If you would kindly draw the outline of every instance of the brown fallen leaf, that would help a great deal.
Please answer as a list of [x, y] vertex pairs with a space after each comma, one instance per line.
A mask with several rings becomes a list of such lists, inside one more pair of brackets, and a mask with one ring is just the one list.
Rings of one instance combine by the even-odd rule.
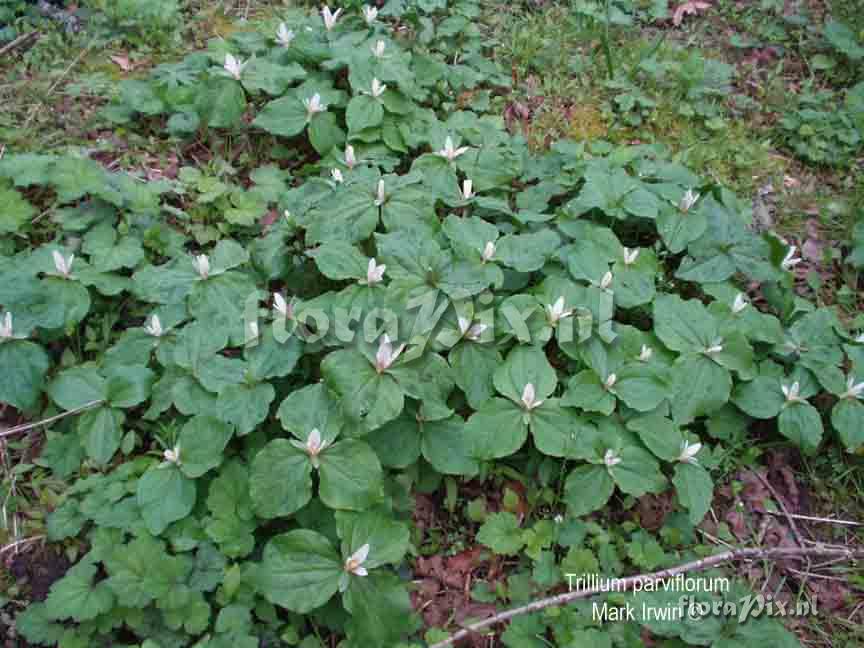
[[685, 15], [695, 15], [701, 11], [708, 10], [711, 6], [709, 3], [698, 0], [688, 0], [688, 1], [678, 6], [673, 15], [673, 23], [676, 27], [680, 25]]

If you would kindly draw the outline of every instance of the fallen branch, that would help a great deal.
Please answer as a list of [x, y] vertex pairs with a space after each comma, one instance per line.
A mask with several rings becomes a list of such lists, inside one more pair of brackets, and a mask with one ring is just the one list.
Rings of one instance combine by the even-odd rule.
[[[620, 579], [616, 582], [616, 591], [629, 591], [638, 584], [660, 581], [685, 573], [705, 570], [725, 562], [746, 559], [804, 559], [815, 556], [830, 556], [841, 557], [849, 560], [864, 559], [864, 550], [855, 550], [844, 548], [811, 547], [809, 548], [778, 548], [772, 549], [750, 548], [726, 551], [715, 555], [649, 574], [642, 574]], [[535, 601], [527, 605], [500, 613], [461, 629], [446, 640], [433, 644], [428, 648], [445, 648], [452, 645], [471, 634], [521, 615], [539, 611], [549, 607], [565, 605], [574, 601], [591, 597], [604, 592], [601, 587], [572, 591]]]
[[0, 47], [0, 56], [3, 56], [17, 48], [26, 44], [30, 41], [39, 37], [39, 32], [35, 31], [19, 36], [2, 47]]
[[105, 401], [101, 400], [96, 400], [85, 404], [77, 408], [62, 413], [41, 421], [20, 425], [0, 432], [0, 438], [2, 438], [23, 432], [52, 423], [64, 418], [81, 412], [101, 404]]

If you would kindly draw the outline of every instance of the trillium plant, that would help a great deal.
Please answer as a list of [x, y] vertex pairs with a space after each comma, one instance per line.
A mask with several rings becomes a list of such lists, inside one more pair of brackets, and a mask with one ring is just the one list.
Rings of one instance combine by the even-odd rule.
[[[238, 155], [202, 166], [184, 153], [176, 179], [146, 181], [79, 155], [19, 155], [10, 149], [0, 160], [0, 200], [6, 200], [0, 268], [0, 404], [28, 420], [48, 420], [38, 467], [68, 488], [53, 497], [44, 532], [79, 558], [76, 566], [16, 618], [17, 633], [36, 645], [243, 648], [275, 644], [317, 646], [316, 632], [345, 648], [408, 646], [421, 639], [409, 592], [424, 533], [411, 522], [419, 492], [455, 504], [462, 482], [489, 494], [517, 476], [532, 485], [509, 511], [470, 513], [485, 522], [476, 542], [537, 564], [528, 572], [554, 590], [560, 569], [551, 539], [510, 513], [528, 500], [571, 543], [570, 570], [597, 571], [592, 548], [598, 544], [604, 571], [621, 572], [615, 539], [595, 543], [605, 509], [629, 517], [639, 497], [665, 494], [676, 515], [669, 537], [689, 536], [710, 510], [720, 461], [754, 434], [812, 455], [830, 446], [852, 454], [864, 449], [864, 335], [847, 327], [832, 308], [807, 302], [795, 292], [798, 253], [773, 233], [754, 231], [750, 204], [686, 169], [658, 146], [560, 140], [541, 152], [506, 130], [496, 103], [512, 84], [510, 73], [485, 56], [475, 1], [294, 9], [260, 31], [234, 30], [183, 60], [163, 63], [141, 78], [122, 80], [103, 117], [178, 153], [241, 142]], [[561, 645], [612, 645], [606, 628], [587, 629], [562, 607]], [[513, 623], [503, 643], [539, 647], [543, 632]], [[543, 587], [508, 575], [499, 585], [514, 602]], [[706, 623], [702, 646], [720, 640], [721, 629]], [[50, 231], [30, 214], [57, 214]]]

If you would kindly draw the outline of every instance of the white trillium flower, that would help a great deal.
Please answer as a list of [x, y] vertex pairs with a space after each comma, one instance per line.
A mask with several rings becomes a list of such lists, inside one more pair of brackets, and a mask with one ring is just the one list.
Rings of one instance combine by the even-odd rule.
[[749, 302], [746, 297], [743, 293], [738, 293], [733, 303], [732, 308], [733, 313], [737, 314], [743, 311], [749, 304]]
[[694, 192], [691, 187], [687, 191], [682, 198], [678, 206], [681, 211], [685, 213], [689, 211], [698, 200], [701, 194]]
[[327, 106], [321, 102], [320, 94], [316, 93], [312, 97], [302, 100], [307, 111], [307, 119], [311, 119], [315, 114], [327, 111]]
[[370, 545], [367, 543], [362, 546], [356, 551], [346, 560], [344, 568], [347, 573], [362, 577], [367, 576], [368, 572], [362, 565], [367, 559], [370, 551]]
[[233, 78], [239, 81], [243, 70], [248, 62], [245, 62], [241, 59], [235, 57], [228, 52], [225, 57], [225, 61], [223, 66], [226, 72]]
[[789, 271], [793, 269], [797, 265], [803, 260], [799, 257], [796, 257], [797, 247], [793, 245], [789, 249], [781, 264], [782, 269]]
[[307, 453], [314, 468], [319, 468], [319, 455], [330, 445], [329, 442], [323, 440], [320, 431], [315, 427], [309, 434], [305, 443], [293, 439], [289, 442], [296, 448]]
[[151, 316], [150, 321], [144, 326], [144, 330], [149, 334], [154, 337], [160, 337], [163, 335], [164, 331], [161, 324], [160, 318], [155, 314]]
[[374, 7], [368, 5], [364, 5], [363, 10], [364, 19], [369, 27], [377, 19], [378, 13], [378, 9]]
[[371, 96], [375, 98], [379, 98], [385, 92], [387, 88], [387, 84], [382, 84], [377, 78], [373, 78], [371, 86]]
[[847, 379], [847, 390], [840, 398], [860, 399], [864, 393], [864, 382], [858, 383], [856, 385], [854, 376], [850, 375]]
[[806, 400], [800, 396], [800, 383], [796, 381], [789, 385], [785, 385], [781, 384], [781, 389], [786, 399], [786, 403], [803, 402]]
[[173, 449], [166, 449], [163, 453], [163, 458], [166, 463], [170, 464], [174, 464], [179, 466], [181, 464], [180, 455], [180, 446], [176, 445]]
[[67, 279], [69, 279], [71, 275], [71, 270], [75, 255], [73, 254], [66, 258], [58, 251], [54, 250], [52, 256], [56, 272], [60, 275]]
[[857, 343], [864, 344], [864, 333], [860, 333], [855, 339], [856, 344]]
[[638, 357], [639, 360], [643, 362], [650, 360], [653, 355], [653, 350], [650, 346], [643, 344], [641, 348], [640, 354]]
[[622, 461], [620, 457], [613, 449], [607, 449], [604, 455], [604, 463], [608, 469], [618, 464]]
[[552, 305], [546, 305], [547, 320], [553, 325], [557, 324], [560, 320], [571, 316], [573, 312], [572, 310], [565, 309], [565, 303], [563, 295], [559, 297]]
[[326, 28], [328, 32], [335, 26], [338, 19], [342, 12], [341, 8], [336, 10], [335, 12], [331, 12], [330, 8], [328, 6], [324, 6], [321, 10], [321, 14]]
[[287, 302], [281, 293], [274, 293], [273, 297], [274, 309], [279, 315], [287, 319], [293, 319], [293, 304]]
[[530, 411], [540, 406], [545, 401], [541, 400], [536, 400], [536, 392], [533, 383], [527, 383], [524, 388], [521, 399], [524, 409]]
[[193, 264], [201, 279], [207, 279], [210, 275], [211, 268], [208, 255], [202, 254], [197, 256], [193, 257]]
[[378, 373], [381, 373], [389, 368], [398, 358], [404, 350], [406, 345], [402, 344], [394, 351], [388, 335], [385, 332], [382, 336], [376, 355], [376, 360], [375, 365]]
[[365, 282], [361, 281], [360, 284], [374, 285], [383, 281], [383, 276], [386, 269], [386, 264], [377, 265], [375, 258], [369, 260], [367, 268], [367, 274]]
[[681, 444], [681, 451], [677, 461], [684, 463], [688, 463], [694, 465], [698, 465], [698, 461], [696, 458], [696, 454], [702, 449], [702, 443], [697, 443], [689, 444], [685, 439]]
[[446, 159], [451, 162], [463, 154], [468, 150], [468, 147], [463, 147], [455, 148], [453, 142], [452, 137], [446, 137], [444, 147], [436, 152], [437, 155]]
[[334, 181], [338, 184], [344, 183], [344, 178], [342, 173], [340, 169], [335, 168], [331, 170], [331, 176]]
[[563, 523], [564, 519], [563, 515], [559, 514], [557, 514], [552, 520], [556, 523], [554, 524], [559, 524]]
[[379, 207], [383, 205], [386, 201], [385, 187], [384, 180], [382, 179], [378, 181], [377, 187], [375, 205]]
[[245, 342], [249, 343], [259, 338], [260, 336], [260, 330], [259, 326], [257, 322], [252, 321], [248, 323], [246, 333], [246, 338]]
[[0, 339], [9, 339], [13, 338], [12, 313], [7, 311], [4, 316], [2, 321], [0, 321]]
[[488, 241], [481, 252], [481, 261], [484, 263], [490, 261], [494, 257], [496, 250], [496, 244], [492, 241]]
[[386, 43], [382, 40], [378, 40], [375, 44], [371, 46], [371, 50], [373, 54], [376, 58], [383, 58], [386, 47]]
[[346, 145], [345, 152], [344, 160], [345, 164], [349, 169], [353, 169], [357, 162], [354, 149], [352, 145]]
[[460, 332], [463, 337], [471, 341], [478, 341], [489, 325], [481, 323], [472, 324], [471, 320], [469, 320], [460, 316], [457, 320]]
[[611, 271], [607, 271], [601, 279], [600, 284], [600, 288], [604, 290], [608, 290], [611, 285], [613, 280], [613, 276]]
[[287, 27], [287, 26], [284, 22], [280, 24], [276, 34], [276, 39], [278, 43], [284, 47], [289, 47], [291, 43], [295, 37], [295, 33]]
[[624, 261], [627, 266], [631, 265], [635, 262], [639, 255], [640, 251], [638, 248], [631, 249], [624, 247]]
[[469, 179], [465, 179], [460, 193], [463, 199], [463, 200], [467, 201], [474, 197], [475, 195], [473, 191], [473, 181]]
[[723, 339], [719, 337], [714, 340], [712, 344], [704, 349], [704, 353], [709, 355], [719, 353], [723, 351]]
[[617, 374], [611, 372], [607, 378], [604, 383], [604, 387], [607, 391], [613, 388], [617, 381]]

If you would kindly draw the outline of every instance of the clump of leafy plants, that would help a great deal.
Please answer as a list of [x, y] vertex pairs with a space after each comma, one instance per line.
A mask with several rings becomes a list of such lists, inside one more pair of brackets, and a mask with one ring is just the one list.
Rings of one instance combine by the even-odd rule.
[[[399, 17], [418, 31], [419, 43], [395, 39], [385, 10], [292, 14], [267, 32], [240, 32], [143, 79], [125, 81], [106, 113], [112, 120], [177, 141], [245, 134], [281, 151], [236, 183], [191, 167], [173, 181], [147, 182], [81, 157], [7, 154], [0, 162], [1, 228], [15, 238], [0, 257], [0, 400], [32, 417], [67, 414], [46, 441], [42, 464], [72, 484], [46, 522], [49, 539], [77, 544], [84, 555], [40, 603], [31, 604], [17, 619], [17, 629], [30, 643], [65, 646], [257, 646], [262, 640], [314, 646], [322, 634], [343, 638], [346, 646], [394, 646], [417, 633], [404, 566], [411, 552], [411, 490], [420, 482], [484, 477], [502, 465], [539, 466], [553, 490], [550, 506], [573, 522], [604, 508], [617, 492], [628, 498], [669, 492], [691, 525], [703, 520], [714, 494], [712, 468], [731, 434], [754, 423], [811, 454], [828, 442], [856, 452], [864, 443], [864, 341], [844, 328], [832, 310], [802, 301], [791, 289], [797, 251], [748, 227], [748, 210], [728, 191], [701, 180], [655, 147], [559, 142], [540, 154], [504, 130], [500, 119], [456, 100], [507, 85], [508, 78], [486, 60], [470, 23], [478, 5], [463, 1], [444, 14], [412, 4]], [[503, 513], [486, 520], [477, 539], [503, 554], [551, 546], [514, 530], [515, 520]], [[768, 302], [757, 307], [738, 287], [743, 279], [762, 283]], [[50, 207], [51, 240], [34, 240], [34, 215]], [[632, 538], [639, 564], [651, 565], [649, 538]], [[451, 54], [460, 38], [468, 43], [464, 58]]]
[[796, 104], [794, 108], [783, 115], [778, 122], [779, 133], [784, 142], [800, 157], [813, 163], [827, 165], [847, 164], [864, 150], [864, 81], [843, 94], [827, 90], [803, 94], [795, 98]]

